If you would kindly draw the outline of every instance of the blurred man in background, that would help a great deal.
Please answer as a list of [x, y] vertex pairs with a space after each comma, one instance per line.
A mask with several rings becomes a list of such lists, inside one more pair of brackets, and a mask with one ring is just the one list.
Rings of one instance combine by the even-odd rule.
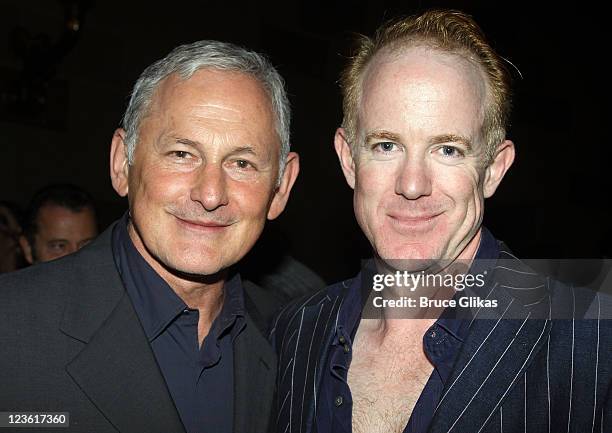
[[25, 225], [23, 234], [20, 238], [20, 243], [26, 260], [31, 264], [49, 261], [74, 252], [86, 245], [97, 236], [98, 232], [97, 220], [93, 200], [87, 192], [74, 185], [65, 184], [47, 186], [36, 193], [28, 206]]

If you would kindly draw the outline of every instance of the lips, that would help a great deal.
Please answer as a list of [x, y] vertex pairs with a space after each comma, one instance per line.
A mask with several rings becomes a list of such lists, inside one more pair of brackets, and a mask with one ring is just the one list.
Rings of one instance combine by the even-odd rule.
[[416, 231], [430, 230], [436, 225], [436, 218], [442, 213], [430, 213], [428, 214], [409, 215], [401, 214], [388, 214], [392, 226], [401, 233], [407, 234]]
[[393, 219], [401, 223], [416, 223], [414, 224], [428, 222], [432, 220], [436, 217], [442, 213], [432, 213], [430, 214], [413, 215], [393, 214], [389, 214], [388, 216]]
[[204, 220], [195, 220], [182, 218], [175, 215], [175, 217], [181, 225], [189, 229], [199, 231], [216, 231], [221, 230], [233, 224], [232, 222], [224, 222]]

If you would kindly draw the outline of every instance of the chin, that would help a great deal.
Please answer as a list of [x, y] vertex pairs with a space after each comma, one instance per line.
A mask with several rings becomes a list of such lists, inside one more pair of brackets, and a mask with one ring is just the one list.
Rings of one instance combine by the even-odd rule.
[[178, 263], [173, 264], [172, 269], [177, 272], [181, 274], [197, 276], [209, 276], [214, 275], [225, 269], [221, 264], [214, 263], [208, 262], [204, 263], [200, 263], [186, 262], [183, 261]]
[[207, 251], [198, 250], [192, 251], [185, 249], [174, 251], [172, 254], [159, 255], [159, 261], [167, 268], [178, 273], [197, 276], [213, 275], [227, 267], [224, 259], [217, 254], [213, 254]]
[[415, 272], [427, 269], [440, 262], [440, 253], [430, 245], [425, 245], [421, 243], [403, 243], [405, 244], [384, 245], [377, 249], [378, 254], [388, 266], [394, 269], [404, 271]]

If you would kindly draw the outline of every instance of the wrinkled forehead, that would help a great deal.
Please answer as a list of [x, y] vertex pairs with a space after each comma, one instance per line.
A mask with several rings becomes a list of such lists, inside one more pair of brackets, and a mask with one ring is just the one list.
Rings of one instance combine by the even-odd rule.
[[159, 83], [152, 96], [150, 106], [151, 111], [162, 111], [179, 108], [185, 103], [217, 105], [222, 105], [238, 112], [244, 113], [245, 117], [257, 113], [269, 119], [273, 119], [274, 115], [271, 101], [268, 93], [261, 82], [251, 75], [242, 72], [221, 70], [210, 68], [202, 68], [193, 73], [189, 78], [183, 78], [177, 73], [170, 74]]
[[197, 71], [190, 77], [184, 78], [177, 74], [171, 74], [158, 84], [145, 115], [139, 126], [139, 139], [146, 141], [158, 140], [172, 133], [194, 141], [209, 142], [213, 137], [230, 139], [274, 153], [280, 150], [281, 144], [276, 127], [276, 118], [271, 99], [263, 85], [257, 78], [245, 73], [206, 68]]

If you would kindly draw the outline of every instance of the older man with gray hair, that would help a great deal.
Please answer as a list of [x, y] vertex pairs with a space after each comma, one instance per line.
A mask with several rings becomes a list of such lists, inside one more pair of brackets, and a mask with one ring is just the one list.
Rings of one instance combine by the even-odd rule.
[[7, 411], [0, 423], [43, 426], [69, 426], [71, 432], [266, 432], [274, 389], [275, 357], [262, 332], [275, 305], [260, 288], [242, 283], [232, 267], [249, 251], [261, 233], [266, 219], [274, 219], [283, 211], [299, 169], [298, 155], [289, 151], [290, 112], [282, 78], [265, 57], [227, 43], [202, 41], [176, 48], [168, 56], [147, 67], [135, 85], [122, 125], [113, 135], [109, 168], [114, 189], [129, 200], [129, 212], [87, 247], [73, 255], [8, 276], [0, 280], [2, 294], [0, 337], [0, 410]]

